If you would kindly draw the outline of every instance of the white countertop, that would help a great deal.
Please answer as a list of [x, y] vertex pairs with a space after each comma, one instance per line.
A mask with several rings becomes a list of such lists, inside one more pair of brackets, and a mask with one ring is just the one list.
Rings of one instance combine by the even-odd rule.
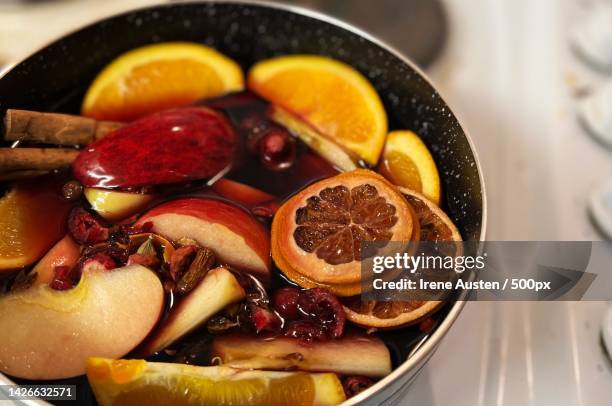
[[[489, 203], [488, 240], [593, 240], [602, 239], [587, 217], [586, 206], [590, 193], [612, 175], [612, 152], [603, 148], [584, 133], [575, 120], [573, 95], [578, 87], [594, 87], [605, 78], [592, 72], [573, 56], [568, 45], [569, 30], [584, 6], [598, 0], [445, 0], [451, 24], [449, 42], [443, 56], [430, 70], [432, 78], [474, 138], [485, 175]], [[494, 405], [501, 406], [550, 404], [588, 406], [609, 405], [612, 400], [612, 365], [604, 356], [599, 343], [600, 322], [609, 303], [483, 303], [469, 303], [402, 403], [408, 405]], [[18, 6], [0, 3], [0, 60], [18, 60], [63, 33], [102, 16], [132, 7], [152, 3], [148, 0], [60, 0], [53, 2]]]

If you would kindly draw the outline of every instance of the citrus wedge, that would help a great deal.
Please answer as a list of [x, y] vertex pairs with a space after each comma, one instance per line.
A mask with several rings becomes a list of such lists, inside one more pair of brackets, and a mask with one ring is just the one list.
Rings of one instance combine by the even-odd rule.
[[388, 134], [379, 171], [392, 182], [397, 185], [405, 187], [420, 192], [437, 205], [440, 205], [440, 180], [437, 168], [433, 158], [428, 149], [421, 139], [412, 131], [403, 130], [401, 131], [393, 131]]
[[263, 406], [286, 405], [298, 406], [315, 405], [337, 405], [346, 399], [340, 380], [334, 373], [275, 372], [271, 371], [243, 370], [220, 366], [206, 367], [178, 364], [148, 362], [143, 360], [113, 360], [102, 358], [90, 358], [87, 367], [87, 376], [100, 406], [121, 405], [145, 405], [149, 406], [164, 405], [202, 405]]
[[[393, 329], [406, 326], [417, 322], [439, 308], [443, 302], [439, 301], [362, 301], [359, 296], [344, 299], [344, 308], [347, 319], [356, 324], [368, 328]], [[462, 241], [461, 235], [451, 220], [441, 209], [422, 194], [400, 187], [400, 191], [413, 208], [420, 225], [420, 241]]]
[[243, 72], [237, 63], [213, 49], [199, 44], [183, 42], [168, 42], [135, 49], [121, 55], [109, 64], [95, 79], [86, 93], [82, 108], [82, 115], [101, 120], [128, 121], [156, 111], [190, 104], [202, 98], [215, 97], [227, 93], [241, 90], [244, 86]]
[[371, 165], [376, 165], [383, 147], [387, 131], [387, 117], [381, 101], [375, 89], [363, 75], [348, 65], [326, 57], [310, 55], [294, 55], [265, 60], [256, 64], [249, 73], [247, 81], [248, 87], [272, 103], [285, 109], [309, 124], [317, 131], [352, 152]]
[[271, 237], [273, 258], [276, 264], [286, 276], [304, 287], [325, 286], [337, 295], [358, 294], [361, 277], [361, 241], [410, 241], [414, 229], [412, 212], [405, 199], [394, 186], [377, 173], [361, 169], [341, 174], [312, 184], [287, 200], [276, 213], [273, 220]]

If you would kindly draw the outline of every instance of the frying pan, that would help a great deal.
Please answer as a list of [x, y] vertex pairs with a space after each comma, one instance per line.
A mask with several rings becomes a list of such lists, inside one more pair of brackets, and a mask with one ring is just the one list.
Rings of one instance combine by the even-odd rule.
[[[97, 73], [110, 61], [125, 51], [148, 44], [165, 41], [191, 41], [203, 43], [215, 48], [239, 62], [246, 71], [255, 61], [280, 55], [304, 53], [325, 55], [348, 63], [363, 73], [375, 86], [386, 108], [391, 129], [411, 129], [421, 136], [431, 151], [439, 168], [445, 198], [444, 207], [466, 240], [485, 240], [486, 204], [483, 179], [474, 147], [464, 128], [423, 72], [398, 52], [369, 35], [347, 24], [318, 13], [295, 7], [272, 3], [232, 2], [183, 2], [166, 4], [135, 10], [96, 22], [56, 41], [6, 71], [0, 79], [0, 115], [8, 108], [77, 113], [85, 91]], [[463, 307], [464, 301], [457, 301], [446, 306], [436, 315], [437, 325], [433, 332], [424, 335], [412, 328], [382, 334], [392, 348], [395, 370], [372, 387], [347, 401], [345, 405], [365, 404], [380, 405], [395, 405], [433, 353]], [[67, 383], [77, 383], [79, 404], [93, 404], [93, 399], [82, 378]], [[0, 374], [0, 383], [9, 383], [9, 379]]]

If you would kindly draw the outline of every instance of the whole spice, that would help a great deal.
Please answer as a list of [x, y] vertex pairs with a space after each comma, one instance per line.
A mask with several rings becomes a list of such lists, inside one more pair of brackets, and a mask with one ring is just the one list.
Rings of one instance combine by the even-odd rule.
[[189, 267], [180, 279], [176, 286], [176, 292], [183, 295], [191, 291], [205, 276], [215, 263], [215, 257], [213, 251], [207, 248], [198, 248], [195, 256]]

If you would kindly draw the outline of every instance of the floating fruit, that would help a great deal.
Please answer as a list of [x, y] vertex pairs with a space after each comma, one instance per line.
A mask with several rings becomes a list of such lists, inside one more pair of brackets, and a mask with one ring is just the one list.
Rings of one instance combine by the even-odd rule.
[[124, 127], [120, 128], [103, 138], [87, 146], [77, 157], [73, 165], [73, 170], [77, 179], [87, 187], [120, 188], [132, 188], [153, 185], [182, 182], [211, 178], [229, 167], [233, 161], [237, 143], [237, 136], [225, 117], [218, 112], [201, 107], [175, 109], [153, 114]]
[[175, 242], [182, 238], [194, 239], [199, 245], [212, 249], [220, 262], [250, 272], [264, 281], [268, 281], [270, 264], [270, 241], [268, 232], [255, 218], [239, 207], [224, 201], [210, 198], [183, 198], [170, 201], [157, 206], [142, 216], [136, 224], [140, 225], [150, 221], [153, 225], [152, 232], [157, 233]]
[[212, 357], [218, 357], [221, 361], [222, 365], [245, 369], [300, 370], [315, 372], [322, 371], [330, 371], [344, 375], [361, 375], [373, 377], [383, 377], [391, 372], [391, 361], [389, 351], [385, 345], [378, 337], [361, 334], [354, 334], [342, 338], [324, 341], [305, 342], [294, 338], [282, 337], [273, 338], [257, 337], [241, 334], [228, 334], [215, 337], [212, 348]]
[[432, 156], [424, 143], [413, 131], [394, 131], [390, 132], [387, 138], [379, 171], [393, 183], [421, 193], [438, 206], [440, 203], [440, 180], [437, 168]]
[[152, 271], [140, 266], [132, 266], [109, 271], [99, 271], [85, 272], [77, 286], [70, 290], [58, 291], [46, 285], [34, 286], [26, 290], [7, 294], [0, 297], [0, 356], [0, 372], [16, 377], [28, 379], [57, 379], [78, 376], [85, 372], [87, 358], [94, 355], [117, 358], [126, 354], [139, 344], [153, 328], [161, 314], [164, 302], [163, 290], [159, 279]]
[[361, 273], [361, 241], [407, 241], [411, 239], [413, 224], [411, 209], [405, 199], [397, 189], [381, 176], [369, 170], [354, 170], [320, 181], [306, 188], [286, 201], [276, 213], [272, 226], [272, 254], [276, 264], [286, 276], [301, 285], [306, 279], [339, 295], [355, 294], [359, 292]]
[[275, 105], [282, 107], [310, 125], [317, 131], [355, 154], [371, 165], [375, 165], [379, 158], [387, 133], [387, 117], [380, 98], [373, 87], [363, 75], [348, 65], [326, 57], [311, 55], [295, 55], [275, 58], [259, 62], [250, 70], [248, 78], [248, 87]]
[[144, 347], [142, 351], [143, 355], [149, 355], [162, 350], [205, 322], [212, 316], [231, 304], [238, 302], [245, 298], [245, 292], [231, 272], [224, 268], [217, 268], [210, 271], [198, 285], [173, 308], [162, 326], [155, 332], [152, 338]]
[[46, 251], [65, 235], [65, 224], [72, 204], [64, 200], [61, 196], [61, 184], [53, 180], [46, 179], [35, 182], [25, 182], [16, 184], [7, 194], [0, 199], [0, 272], [15, 269], [32, 264], [42, 257]]
[[227, 199], [241, 204], [248, 208], [252, 208], [262, 204], [276, 200], [274, 196], [248, 185], [224, 178], [222, 178], [213, 184], [212, 189], [221, 196]]
[[272, 106], [270, 112], [271, 118], [280, 124], [288, 128], [295, 134], [309, 147], [335, 167], [343, 171], [350, 171], [356, 169], [355, 159], [340, 146], [319, 133], [307, 123], [294, 116], [286, 110], [277, 106]]
[[[420, 300], [406, 301], [362, 301], [360, 297], [344, 299], [346, 316], [353, 323], [369, 328], [377, 328], [386, 329], [403, 327], [415, 323], [434, 312], [443, 304], [439, 301], [424, 301]], [[423, 195], [405, 188], [399, 188], [403, 195], [414, 209], [420, 224], [420, 241], [462, 241], [461, 235], [454, 224], [442, 210]]]
[[299, 405], [334, 406], [345, 400], [345, 395], [340, 381], [334, 373], [311, 374], [302, 372], [283, 372], [248, 370], [243, 370], [220, 366], [206, 367], [178, 364], [148, 362], [143, 360], [115, 360], [99, 358], [90, 358], [87, 367], [87, 377], [100, 406], [123, 405], [146, 405], [150, 406], [181, 405], [248, 406], [254, 405], [269, 406]]
[[100, 120], [129, 121], [160, 110], [187, 105], [203, 98], [214, 97], [227, 93], [241, 90], [244, 85], [243, 73], [237, 63], [211, 48], [199, 44], [183, 42], [171, 42], [137, 48], [121, 55], [108, 65], [96, 78], [86, 93], [82, 108], [82, 115]]
[[106, 219], [112, 221], [116, 221], [124, 219], [137, 212], [149, 203], [155, 196], [148, 194], [131, 193], [95, 188], [85, 188], [84, 194], [92, 209]]
[[34, 283], [37, 284], [49, 284], [54, 278], [56, 267], [66, 267], [71, 268], [75, 266], [80, 256], [80, 246], [68, 235], [67, 235], [53, 246], [35, 266], [32, 271], [36, 273], [37, 277]]

